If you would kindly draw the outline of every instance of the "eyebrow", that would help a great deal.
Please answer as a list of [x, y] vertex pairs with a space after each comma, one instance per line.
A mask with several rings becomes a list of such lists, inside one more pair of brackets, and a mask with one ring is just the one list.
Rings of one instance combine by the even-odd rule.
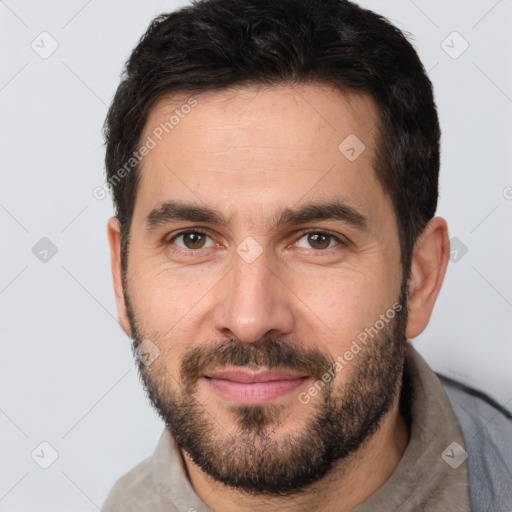
[[[268, 227], [272, 230], [282, 226], [287, 226], [323, 220], [333, 220], [345, 223], [361, 231], [367, 231], [369, 227], [369, 221], [367, 217], [352, 207], [338, 200], [333, 201], [309, 203], [295, 208], [284, 208], [272, 217]], [[204, 206], [177, 201], [167, 201], [151, 211], [146, 217], [146, 229], [150, 231], [167, 224], [179, 221], [201, 222], [224, 227], [231, 226], [231, 219], [226, 217], [218, 210]]]

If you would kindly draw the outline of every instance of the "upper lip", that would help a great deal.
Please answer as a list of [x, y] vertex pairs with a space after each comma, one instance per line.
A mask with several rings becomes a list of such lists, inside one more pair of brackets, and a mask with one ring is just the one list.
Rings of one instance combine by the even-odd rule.
[[227, 368], [206, 373], [204, 376], [210, 378], [228, 380], [237, 382], [250, 383], [291, 380], [307, 377], [307, 375], [303, 373], [298, 373], [290, 370], [280, 369], [265, 369], [253, 370], [246, 368]]

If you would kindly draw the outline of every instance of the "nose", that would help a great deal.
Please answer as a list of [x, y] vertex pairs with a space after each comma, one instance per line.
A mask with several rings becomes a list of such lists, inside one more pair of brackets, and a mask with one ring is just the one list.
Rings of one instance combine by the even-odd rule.
[[254, 261], [248, 262], [236, 253], [233, 258], [233, 268], [216, 288], [216, 300], [213, 314], [215, 329], [222, 333], [224, 337], [236, 338], [247, 343], [253, 343], [270, 336], [275, 337], [288, 335], [293, 332], [295, 325], [295, 316], [292, 308], [293, 300], [293, 294], [276, 270], [271, 267], [271, 263], [264, 252]]

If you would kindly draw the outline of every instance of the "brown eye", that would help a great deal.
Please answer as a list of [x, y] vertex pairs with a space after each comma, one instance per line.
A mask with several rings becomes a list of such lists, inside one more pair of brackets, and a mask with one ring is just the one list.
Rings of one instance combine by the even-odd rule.
[[310, 233], [312, 234], [308, 234], [308, 241], [313, 247], [314, 248], [319, 249], [323, 249], [327, 248], [330, 244], [330, 235], [319, 233]]
[[332, 244], [333, 241], [338, 243], [338, 245], [343, 245], [343, 242], [337, 237], [326, 232], [318, 231], [311, 231], [303, 234], [300, 240], [307, 237], [307, 246], [301, 245], [298, 241], [297, 243], [300, 247], [305, 248], [312, 248], [316, 250], [322, 251], [329, 248], [333, 247], [337, 244]]
[[183, 235], [183, 239], [185, 244], [188, 248], [195, 249], [202, 248], [204, 244], [205, 240], [205, 238], [203, 234], [198, 233], [194, 232], [190, 232]]
[[207, 238], [210, 238], [205, 233], [198, 231], [183, 231], [172, 238], [171, 242], [181, 240], [183, 245], [177, 244], [179, 248], [185, 249], [196, 250], [204, 248]]

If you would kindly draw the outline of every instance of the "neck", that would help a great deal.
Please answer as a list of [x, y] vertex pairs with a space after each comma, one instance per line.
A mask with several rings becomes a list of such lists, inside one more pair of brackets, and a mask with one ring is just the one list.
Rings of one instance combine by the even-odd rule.
[[348, 512], [366, 500], [382, 486], [395, 470], [408, 444], [408, 429], [399, 409], [398, 399], [392, 408], [384, 418], [377, 432], [366, 441], [358, 450], [345, 459], [337, 463], [325, 477], [293, 496], [283, 497], [256, 496], [241, 492], [215, 481], [196, 466], [186, 453], [182, 452], [188, 476], [195, 491], [213, 512], [237, 512], [241, 509], [252, 512], [266, 512], [288, 508], [298, 512], [320, 511], [325, 512]]

